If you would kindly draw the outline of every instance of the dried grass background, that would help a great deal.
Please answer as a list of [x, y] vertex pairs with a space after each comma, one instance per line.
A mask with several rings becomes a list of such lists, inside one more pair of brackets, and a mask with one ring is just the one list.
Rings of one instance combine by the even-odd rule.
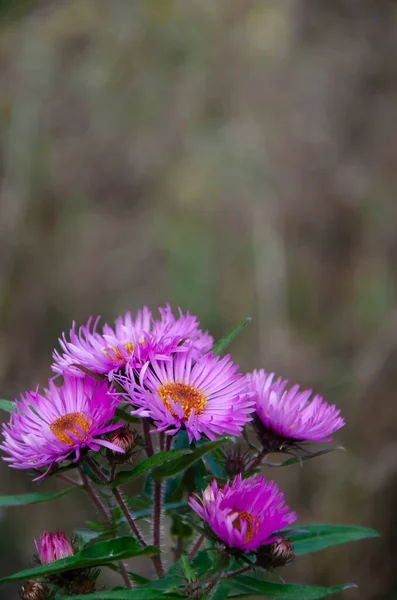
[[[397, 402], [397, 202], [397, 3], [392, 0], [18, 0], [0, 1], [0, 326], [0, 397], [11, 398], [47, 379], [52, 349], [61, 331], [98, 313], [111, 321], [119, 312], [146, 304], [154, 308], [168, 301], [198, 314], [205, 328], [218, 337], [246, 315], [255, 319], [232, 349], [243, 370], [263, 366], [312, 388], [342, 408], [348, 424], [337, 438], [349, 450], [272, 474], [285, 489], [288, 502], [299, 512], [301, 522], [355, 523], [379, 528], [383, 539], [353, 544], [301, 559], [284, 573], [289, 582], [328, 584], [357, 581], [361, 590], [346, 593], [353, 599], [389, 600], [396, 598]], [[89, 506], [66, 497], [53, 504], [0, 511], [2, 574], [28, 566], [33, 550], [32, 538], [46, 527], [70, 530], [90, 516]], [[21, 493], [35, 488], [24, 475], [1, 466], [1, 493]], [[0, 589], [0, 600], [16, 596], [16, 587]], [[55, 489], [53, 481], [41, 489]]]

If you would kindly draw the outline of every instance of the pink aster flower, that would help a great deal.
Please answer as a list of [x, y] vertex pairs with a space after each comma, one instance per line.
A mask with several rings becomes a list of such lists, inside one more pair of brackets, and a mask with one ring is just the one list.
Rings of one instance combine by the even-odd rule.
[[332, 439], [331, 435], [344, 425], [344, 420], [340, 415], [340, 411], [333, 405], [329, 405], [317, 394], [311, 399], [311, 390], [300, 391], [298, 384], [286, 390], [289, 381], [280, 379], [274, 380], [274, 373], [268, 374], [261, 370], [248, 375], [250, 389], [254, 392], [256, 403], [256, 413], [254, 421], [254, 425], [263, 444], [269, 451], [275, 451], [302, 442], [327, 442]]
[[215, 480], [203, 491], [201, 496], [195, 494], [189, 498], [189, 505], [208, 525], [217, 538], [230, 548], [234, 548], [249, 553], [263, 545], [271, 543], [277, 538], [276, 533], [296, 520], [296, 513], [289, 512], [289, 508], [284, 502], [284, 497], [274, 482], [266, 482], [262, 476], [255, 475], [243, 480], [239, 474], [230, 485], [229, 481], [223, 488], [219, 489]]
[[78, 376], [85, 376], [79, 366], [98, 374], [109, 374], [110, 378], [113, 373], [135, 358], [140, 345], [150, 330], [152, 317], [149, 310], [146, 306], [138, 312], [134, 321], [129, 311], [122, 317], [118, 317], [113, 328], [106, 324], [98, 332], [99, 316], [92, 325], [92, 318], [89, 319], [86, 326], [82, 326], [77, 330], [74, 321], [68, 339], [65, 334], [58, 340], [62, 349], [62, 354], [55, 350], [53, 356], [55, 363], [51, 366], [54, 371], [61, 374], [68, 372]]
[[[36, 469], [47, 468], [46, 474], [53, 464], [60, 462], [70, 456], [77, 462], [83, 448], [98, 451], [102, 445], [115, 451], [122, 452], [119, 447], [102, 438], [103, 435], [121, 426], [117, 424], [108, 425], [109, 420], [113, 418], [118, 402], [117, 398], [108, 395], [108, 386], [106, 382], [97, 382], [87, 377], [83, 379], [65, 375], [63, 386], [58, 387], [49, 379], [49, 387], [42, 395], [35, 391], [28, 392], [17, 401], [9, 422], [3, 425], [4, 441], [0, 448], [9, 456], [3, 459], [16, 469]], [[37, 480], [45, 476], [41, 475]]]
[[134, 373], [130, 373], [131, 377], [120, 381], [127, 392], [125, 399], [137, 408], [132, 414], [151, 418], [159, 431], [164, 431], [168, 435], [174, 435], [182, 425], [186, 428], [190, 442], [194, 439], [198, 440], [203, 434], [213, 441], [219, 435], [228, 434], [240, 436], [243, 427], [250, 419], [249, 415], [254, 409], [254, 401], [247, 389], [246, 378], [237, 372], [238, 366], [233, 364], [229, 357], [220, 358], [207, 354], [195, 362], [191, 353], [175, 353], [170, 360], [163, 361], [153, 360], [140, 371], [138, 384], [135, 380]]
[[58, 531], [57, 533], [45, 532], [41, 535], [39, 542], [35, 540], [35, 544], [41, 565], [53, 562], [57, 560], [73, 556], [74, 552], [72, 547], [62, 532]]
[[82, 326], [77, 330], [74, 322], [68, 340], [65, 334], [59, 340], [62, 354], [55, 350], [53, 356], [55, 362], [52, 367], [54, 371], [61, 374], [66, 371], [82, 377], [83, 373], [79, 366], [98, 374], [107, 374], [110, 378], [127, 365], [136, 367], [141, 366], [147, 361], [149, 356], [166, 360], [172, 353], [190, 350], [198, 357], [213, 346], [213, 338], [199, 329], [199, 324], [196, 318], [188, 313], [184, 315], [180, 309], [177, 319], [173, 314], [169, 305], [164, 308], [159, 308], [160, 319], [153, 321], [151, 312], [146, 306], [139, 310], [134, 320], [128, 311], [123, 317], [118, 317], [113, 328], [106, 324], [98, 331], [99, 317], [93, 322], [90, 318], [86, 326]]

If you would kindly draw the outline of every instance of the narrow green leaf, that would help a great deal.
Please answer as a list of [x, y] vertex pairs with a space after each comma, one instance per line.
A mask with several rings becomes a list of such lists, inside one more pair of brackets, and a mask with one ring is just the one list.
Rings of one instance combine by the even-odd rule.
[[49, 493], [33, 493], [9, 496], [0, 496], [0, 508], [10, 507], [21, 506], [46, 502], [54, 500], [66, 495], [78, 489], [82, 489], [79, 487], [75, 487], [64, 490], [59, 492]]
[[154, 467], [166, 463], [172, 459], [176, 459], [184, 455], [192, 453], [190, 449], [181, 449], [179, 450], [173, 450], [162, 452], [144, 460], [133, 469], [126, 471], [122, 471], [118, 473], [111, 485], [112, 488], [117, 487], [141, 476]]
[[285, 461], [275, 463], [271, 462], [262, 462], [261, 465], [268, 467], [283, 467], [293, 465], [298, 463], [300, 464], [307, 461], [320, 456], [325, 455], [334, 451], [346, 451], [343, 446], [338, 446], [336, 447], [328, 448], [317, 451], [304, 456], [294, 457], [289, 458]]
[[240, 576], [232, 580], [234, 588], [240, 589], [245, 593], [240, 598], [247, 597], [256, 596], [260, 595], [270, 599], [285, 600], [319, 600], [350, 588], [357, 587], [355, 584], [349, 584], [334, 586], [330, 588], [301, 585], [287, 584], [279, 584], [261, 581], [249, 576]]
[[158, 553], [158, 548], [151, 546], [141, 547], [139, 543], [131, 537], [122, 537], [114, 539], [98, 542], [86, 547], [71, 557], [66, 558], [19, 572], [4, 578], [0, 579], [0, 583], [40, 577], [51, 574], [67, 571], [73, 569], [105, 565], [109, 563], [129, 558], [140, 556], [152, 556]]
[[156, 480], [172, 476], [187, 468], [207, 453], [227, 443], [227, 438], [221, 438], [221, 439], [211, 442], [206, 443], [195, 449], [190, 451], [189, 454], [171, 460], [165, 464], [153, 469], [152, 476]]
[[159, 595], [159, 591], [155, 589], [148, 589], [144, 586], [133, 590], [106, 590], [89, 594], [69, 597], [62, 597], [66, 600], [70, 599], [77, 600], [161, 600], [162, 597], [165, 600], [182, 600], [181, 595], [169, 594], [168, 593]]
[[302, 532], [293, 533], [289, 536], [294, 546], [295, 555], [299, 556], [328, 548], [334, 546], [361, 539], [379, 537], [379, 533], [375, 530], [357, 526], [353, 526], [318, 524], [320, 525], [310, 525], [304, 526]]
[[245, 318], [236, 326], [225, 336], [218, 341], [214, 346], [211, 351], [214, 356], [218, 356], [223, 354], [228, 347], [241, 332], [248, 324], [252, 319], [250, 318]]
[[14, 402], [6, 400], [0, 400], [0, 410], [2, 410], [6, 412], [12, 412], [14, 406]]

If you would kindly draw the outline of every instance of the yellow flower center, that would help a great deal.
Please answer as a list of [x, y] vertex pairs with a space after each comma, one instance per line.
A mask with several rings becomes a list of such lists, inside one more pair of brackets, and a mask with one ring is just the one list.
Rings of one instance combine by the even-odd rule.
[[193, 409], [196, 416], [202, 413], [207, 403], [204, 395], [199, 390], [192, 386], [187, 384], [173, 382], [164, 385], [158, 388], [158, 393], [165, 407], [170, 411], [173, 416], [176, 416], [168, 400], [169, 397], [175, 404], [179, 404], [183, 408], [185, 418], [189, 418], [190, 415]]
[[247, 528], [246, 533], [244, 539], [244, 544], [248, 544], [252, 540], [254, 533], [258, 535], [259, 529], [259, 521], [253, 516], [246, 512], [231, 512], [229, 516], [232, 515], [236, 515], [232, 523], [233, 527], [234, 528], [241, 532], [242, 526], [242, 522], [247, 522]]
[[[102, 351], [112, 362], [117, 363], [118, 361], [125, 362], [125, 360], [120, 352], [117, 347], [113, 346], [108, 346], [104, 348], [103, 347]], [[131, 356], [134, 351], [134, 343], [130, 342], [123, 345], [128, 355]]]
[[[49, 425], [50, 430], [57, 439], [59, 441], [72, 446], [75, 442], [76, 437], [81, 441], [88, 433], [93, 420], [81, 413], [75, 412], [63, 415], [59, 417]], [[68, 433], [72, 434], [73, 439]]]

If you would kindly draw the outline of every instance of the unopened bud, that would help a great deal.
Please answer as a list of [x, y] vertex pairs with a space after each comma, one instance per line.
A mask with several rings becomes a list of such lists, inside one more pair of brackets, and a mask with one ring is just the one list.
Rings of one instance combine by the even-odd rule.
[[45, 584], [37, 580], [31, 579], [26, 582], [20, 591], [20, 596], [22, 600], [46, 600], [49, 596], [49, 590]]
[[293, 547], [291, 541], [280, 536], [278, 539], [271, 544], [265, 546], [261, 546], [256, 553], [257, 564], [265, 569], [281, 567], [293, 561], [295, 557]]
[[71, 595], [83, 595], [91, 593], [95, 591], [96, 581], [99, 575], [100, 571], [98, 569], [92, 570], [84, 570], [82, 571], [78, 570], [69, 572], [70, 581], [67, 587], [68, 591]]
[[127, 462], [129, 460], [136, 445], [136, 436], [129, 430], [127, 426], [124, 426], [111, 432], [108, 437], [109, 442], [121, 450], [123, 452], [118, 452], [109, 448], [107, 450], [107, 457], [110, 463], [114, 464]]
[[236, 448], [238, 449], [226, 450], [224, 453], [224, 468], [226, 473], [229, 477], [233, 477], [241, 473], [245, 473], [246, 470], [249, 463], [249, 452], [242, 452], [240, 447]]
[[40, 564], [47, 564], [60, 559], [73, 556], [74, 552], [72, 547], [62, 532], [58, 531], [56, 533], [44, 532], [41, 536], [38, 543], [35, 539], [35, 543], [39, 558]]

